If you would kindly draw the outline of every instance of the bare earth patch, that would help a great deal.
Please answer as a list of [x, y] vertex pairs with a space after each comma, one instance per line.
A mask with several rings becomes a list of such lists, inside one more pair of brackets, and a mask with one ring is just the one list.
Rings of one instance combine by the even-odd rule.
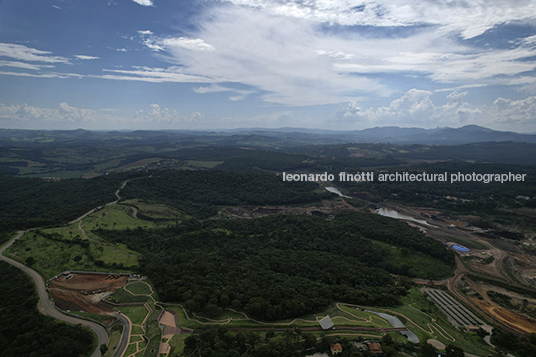
[[[112, 306], [101, 300], [114, 292], [126, 283], [128, 276], [125, 275], [113, 277], [113, 275], [84, 273], [77, 273], [65, 276], [61, 275], [49, 282], [49, 291], [57, 307], [63, 310], [67, 310], [84, 311], [101, 315], [106, 315], [112, 312]], [[68, 279], [69, 276], [73, 277]]]
[[447, 347], [444, 344], [437, 340], [433, 339], [429, 339], [428, 341], [427, 339], [427, 343], [431, 345], [437, 349], [439, 350], [443, 350]]

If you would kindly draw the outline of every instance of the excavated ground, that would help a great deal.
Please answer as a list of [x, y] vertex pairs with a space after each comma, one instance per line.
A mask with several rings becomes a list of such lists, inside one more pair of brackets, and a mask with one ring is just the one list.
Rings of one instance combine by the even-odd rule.
[[102, 315], [106, 315], [112, 312], [112, 306], [101, 301], [105, 297], [110, 295], [126, 283], [128, 276], [120, 276], [116, 278], [108, 275], [85, 273], [72, 274], [72, 279], [67, 279], [66, 276], [61, 276], [49, 282], [49, 291], [57, 307], [63, 310], [83, 311]]

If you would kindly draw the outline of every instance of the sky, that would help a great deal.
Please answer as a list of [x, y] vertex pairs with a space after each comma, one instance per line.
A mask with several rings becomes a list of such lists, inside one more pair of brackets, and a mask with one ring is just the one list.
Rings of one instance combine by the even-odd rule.
[[536, 1], [528, 0], [101, 0], [0, 0], [0, 129], [57, 129], [126, 130], [268, 128], [292, 127], [339, 130], [354, 130], [380, 126], [435, 128], [475, 124], [498, 130], [536, 133]]

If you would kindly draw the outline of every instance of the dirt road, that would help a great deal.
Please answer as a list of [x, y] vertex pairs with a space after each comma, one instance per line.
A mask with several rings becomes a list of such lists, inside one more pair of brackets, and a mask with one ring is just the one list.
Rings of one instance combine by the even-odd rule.
[[3, 257], [3, 252], [13, 244], [15, 240], [21, 237], [26, 231], [19, 231], [16, 237], [10, 241], [0, 249], [0, 260], [4, 261], [26, 272], [33, 279], [38, 291], [40, 306], [40, 312], [46, 315], [51, 316], [65, 322], [76, 324], [80, 324], [89, 328], [94, 331], [98, 339], [97, 347], [91, 357], [97, 357], [101, 356], [99, 345], [108, 343], [108, 333], [105, 328], [98, 324], [93, 322], [66, 315], [57, 310], [54, 305], [49, 299], [46, 290], [44, 282], [41, 276], [34, 270], [22, 264], [4, 256]]

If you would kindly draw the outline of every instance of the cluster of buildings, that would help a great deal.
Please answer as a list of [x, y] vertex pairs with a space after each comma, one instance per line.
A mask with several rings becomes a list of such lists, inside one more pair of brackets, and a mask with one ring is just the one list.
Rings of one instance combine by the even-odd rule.
[[[360, 342], [354, 341], [351, 342], [356, 349], [360, 352], [369, 351], [379, 356], [383, 356], [383, 352], [381, 347], [381, 343], [378, 341], [369, 340], [369, 341]], [[338, 343], [330, 345], [331, 354], [335, 356], [343, 352], [342, 344]]]

